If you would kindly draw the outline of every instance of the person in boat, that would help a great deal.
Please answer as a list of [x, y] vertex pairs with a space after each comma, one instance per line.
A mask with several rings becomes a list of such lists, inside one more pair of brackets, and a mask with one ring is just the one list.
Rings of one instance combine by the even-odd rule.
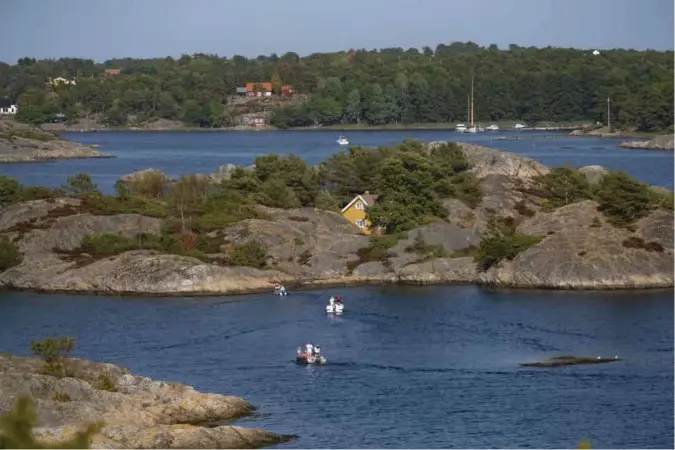
[[315, 347], [314, 345], [314, 354], [317, 358], [321, 356], [320, 352], [321, 352], [320, 348], [317, 344]]
[[335, 299], [332, 295], [329, 299], [329, 305], [332, 305], [330, 306], [334, 305]]
[[341, 302], [341, 297], [339, 294], [336, 299], [336, 301], [339, 305]]
[[299, 358], [302, 354], [302, 350], [301, 347], [298, 347], [296, 351], [296, 354]]
[[306, 343], [306, 354], [308, 358], [312, 356], [313, 356], [313, 354], [314, 348], [312, 344], [308, 343], [307, 345]]
[[285, 295], [286, 293], [286, 288], [282, 285], [281, 287], [280, 285], [280, 290], [279, 290], [281, 295]]

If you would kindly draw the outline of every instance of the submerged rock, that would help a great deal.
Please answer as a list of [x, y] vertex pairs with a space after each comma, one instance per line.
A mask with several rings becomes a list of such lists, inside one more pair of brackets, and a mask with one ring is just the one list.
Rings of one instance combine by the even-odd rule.
[[[146, 377], [135, 376], [127, 370], [115, 365], [98, 363], [77, 359], [69, 359], [67, 364], [72, 376], [59, 378], [42, 373], [43, 362], [33, 358], [0, 355], [0, 414], [6, 412], [20, 395], [28, 395], [35, 399], [39, 423], [35, 433], [41, 439], [58, 441], [67, 439], [87, 423], [103, 421], [105, 427], [92, 439], [92, 448], [254, 448], [286, 441], [293, 438], [258, 429], [244, 428], [221, 424], [251, 414], [255, 406], [238, 397], [198, 392], [191, 387], [176, 383], [156, 381]], [[221, 426], [199, 426], [217, 423]]]
[[576, 365], [589, 364], [597, 364], [621, 361], [621, 359], [616, 356], [612, 358], [601, 357], [599, 356], [594, 358], [590, 357], [564, 356], [560, 356], [556, 357], [552, 357], [545, 361], [528, 363], [520, 363], [519, 365], [523, 367], [552, 367]]

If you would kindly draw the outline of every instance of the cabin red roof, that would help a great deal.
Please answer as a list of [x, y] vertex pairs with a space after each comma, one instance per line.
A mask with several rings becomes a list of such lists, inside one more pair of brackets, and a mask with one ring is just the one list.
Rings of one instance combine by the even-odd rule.
[[254, 92], [256, 86], [262, 87], [263, 90], [267, 92], [271, 92], [272, 90], [272, 86], [271, 82], [250, 82], [246, 83], [247, 92]]
[[104, 75], [108, 76], [109, 75], [119, 75], [121, 71], [121, 69], [119, 68], [114, 68], [110, 69], [106, 69], [104, 73]]

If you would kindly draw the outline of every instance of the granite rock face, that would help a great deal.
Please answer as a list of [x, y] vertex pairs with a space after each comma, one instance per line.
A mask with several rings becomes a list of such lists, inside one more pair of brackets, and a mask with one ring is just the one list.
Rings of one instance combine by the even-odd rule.
[[94, 147], [84, 145], [63, 139], [51, 133], [44, 131], [10, 120], [0, 120], [0, 163], [17, 163], [69, 159], [92, 158], [109, 158], [113, 156], [102, 153]]
[[675, 150], [675, 137], [672, 135], [661, 135], [648, 140], [642, 141], [627, 141], [619, 143], [619, 147], [630, 149], [638, 149], [661, 150]]
[[[35, 399], [39, 422], [35, 433], [41, 440], [58, 441], [70, 438], [87, 423], [103, 421], [105, 427], [92, 439], [92, 448], [256, 448], [286, 441], [292, 438], [263, 430], [224, 425], [216, 426], [200, 426], [235, 420], [254, 411], [253, 405], [238, 397], [202, 393], [182, 384], [158, 381], [145, 377], [135, 376], [127, 370], [112, 364], [95, 363], [78, 359], [69, 359], [67, 365], [73, 377], [58, 378], [41, 373], [42, 362], [36, 359], [12, 356], [0, 356], [0, 414], [11, 408], [19, 395], [27, 395]], [[115, 392], [100, 389], [100, 376], [106, 377]]]

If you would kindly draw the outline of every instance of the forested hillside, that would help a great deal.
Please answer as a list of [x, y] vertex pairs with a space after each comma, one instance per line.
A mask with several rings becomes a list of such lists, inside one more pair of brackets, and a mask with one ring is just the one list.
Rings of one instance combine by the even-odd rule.
[[[16, 65], [0, 64], [0, 97], [18, 101], [20, 108], [18, 119], [37, 123], [49, 121], [55, 114], [62, 113], [69, 119], [96, 116], [113, 125], [124, 125], [131, 116], [138, 122], [158, 118], [177, 120], [206, 128], [231, 125], [231, 111], [228, 107], [236, 88], [248, 82], [278, 81], [290, 85], [307, 100], [273, 111], [271, 122], [281, 128], [342, 122], [375, 124], [400, 123], [465, 122], [471, 76], [475, 78], [475, 107], [477, 121], [517, 120], [526, 122], [588, 120], [605, 122], [607, 96], [611, 97], [611, 112], [613, 124], [625, 129], [652, 131], [673, 127], [673, 52], [610, 50], [594, 55], [589, 50], [510, 47], [507, 51], [465, 42], [418, 50], [397, 48], [320, 53], [303, 57], [290, 53], [248, 59], [240, 56], [228, 58], [202, 54], [172, 58], [111, 60], [100, 64], [84, 59], [37, 60], [23, 57]], [[76, 84], [51, 85], [48, 78], [76, 79]], [[118, 75], [104, 76], [104, 70], [113, 68], [122, 69]]]

